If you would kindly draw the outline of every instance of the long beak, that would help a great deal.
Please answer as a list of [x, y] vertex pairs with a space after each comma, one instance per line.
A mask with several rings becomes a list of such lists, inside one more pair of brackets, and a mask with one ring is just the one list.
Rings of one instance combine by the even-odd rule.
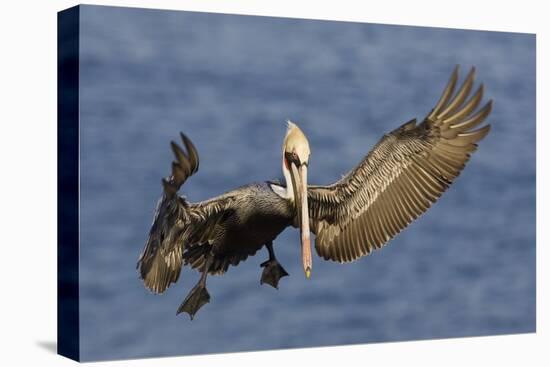
[[294, 163], [291, 163], [291, 174], [297, 212], [300, 223], [301, 243], [303, 267], [306, 277], [309, 278], [311, 273], [312, 265], [312, 261], [310, 237], [309, 216], [307, 188], [307, 165], [302, 164], [298, 169]]

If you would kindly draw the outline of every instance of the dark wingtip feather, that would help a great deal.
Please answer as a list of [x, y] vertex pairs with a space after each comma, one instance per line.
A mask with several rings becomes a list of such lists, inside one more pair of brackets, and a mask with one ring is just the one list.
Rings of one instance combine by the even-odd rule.
[[459, 123], [455, 124], [449, 126], [449, 130], [447, 132], [443, 132], [442, 135], [448, 137], [446, 134], [450, 134], [451, 138], [455, 133], [465, 132], [479, 125], [488, 117], [492, 110], [492, 100], [489, 100], [486, 104], [471, 117]]
[[180, 163], [184, 162], [188, 162], [188, 158], [184, 151], [173, 141], [170, 142], [171, 148], [175, 156]]
[[180, 136], [183, 143], [186, 148], [190, 162], [191, 168], [191, 174], [193, 174], [197, 172], [199, 168], [199, 158], [198, 153], [196, 148], [190, 139], [182, 132], [180, 132]]
[[447, 116], [443, 119], [442, 124], [444, 128], [448, 128], [451, 125], [464, 118], [474, 111], [478, 106], [483, 97], [484, 91], [484, 85], [485, 84], [481, 83], [476, 91], [470, 99], [461, 106], [460, 105], [460, 110], [454, 110], [451, 116]]
[[176, 183], [177, 182], [182, 182], [187, 178], [188, 174], [185, 170], [181, 165], [174, 161], [172, 163], [172, 175]]
[[437, 116], [438, 120], [446, 117], [461, 107], [468, 96], [472, 88], [475, 78], [475, 67], [472, 67], [464, 80], [462, 85], [456, 94], [448, 99], [448, 103], [441, 107], [443, 110]]
[[436, 105], [428, 116], [428, 119], [433, 120], [440, 112], [442, 108], [444, 108], [449, 101], [452, 96], [457, 82], [459, 69], [459, 65], [457, 64], [454, 69], [445, 88], [444, 89], [441, 96]]
[[490, 124], [489, 124], [477, 130], [478, 134], [477, 138], [476, 136], [477, 141], [479, 141], [483, 139], [487, 136], [490, 131], [492, 127]]

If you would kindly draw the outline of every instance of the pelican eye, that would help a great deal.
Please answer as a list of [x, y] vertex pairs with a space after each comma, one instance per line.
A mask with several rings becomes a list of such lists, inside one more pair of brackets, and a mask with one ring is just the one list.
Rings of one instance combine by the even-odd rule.
[[294, 150], [293, 152], [289, 152], [285, 153], [285, 157], [289, 164], [292, 163], [299, 167], [301, 163], [298, 155]]

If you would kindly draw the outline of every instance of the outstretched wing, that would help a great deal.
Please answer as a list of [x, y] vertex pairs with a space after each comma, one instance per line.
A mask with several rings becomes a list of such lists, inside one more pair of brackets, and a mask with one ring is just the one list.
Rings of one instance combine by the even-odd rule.
[[483, 95], [483, 85], [468, 99], [474, 82], [475, 70], [471, 70], [458, 92], [454, 94], [458, 76], [458, 65], [454, 71], [439, 101], [422, 123], [416, 126], [416, 120], [411, 120], [383, 137], [358, 166], [337, 182], [328, 186], [308, 186], [308, 197], [312, 231], [316, 234], [316, 250], [322, 258], [342, 262], [348, 262], [369, 254], [374, 249], [380, 248], [430, 207], [442, 194], [459, 174], [477, 147], [476, 143], [485, 137], [490, 129], [490, 124], [474, 130], [491, 112], [492, 100], [476, 112]]
[[172, 175], [162, 180], [164, 191], [157, 207], [148, 239], [137, 263], [137, 267], [146, 287], [156, 293], [163, 293], [170, 284], [176, 282], [179, 277], [182, 265], [182, 257], [186, 247], [208, 243], [215, 234], [215, 229], [232, 199], [231, 195], [223, 195], [217, 198], [193, 206], [183, 198], [177, 195], [177, 191], [189, 177], [198, 171], [199, 163], [198, 154], [193, 144], [185, 135], [180, 134], [187, 153], [174, 142], [170, 143], [176, 159], [172, 164]]

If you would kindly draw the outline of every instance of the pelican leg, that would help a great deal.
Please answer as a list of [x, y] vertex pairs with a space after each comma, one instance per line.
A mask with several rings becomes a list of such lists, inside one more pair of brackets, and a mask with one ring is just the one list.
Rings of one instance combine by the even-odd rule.
[[279, 263], [276, 258], [273, 249], [272, 241], [265, 245], [268, 250], [269, 254], [269, 259], [261, 264], [260, 266], [265, 268], [262, 273], [260, 284], [266, 283], [277, 289], [278, 289], [278, 283], [281, 278], [289, 275], [283, 267]]
[[206, 288], [206, 280], [209, 269], [213, 259], [212, 255], [209, 255], [204, 268], [203, 272], [199, 281], [189, 293], [177, 310], [177, 315], [183, 312], [187, 312], [190, 316], [192, 321], [196, 313], [202, 306], [210, 301], [210, 296]]

